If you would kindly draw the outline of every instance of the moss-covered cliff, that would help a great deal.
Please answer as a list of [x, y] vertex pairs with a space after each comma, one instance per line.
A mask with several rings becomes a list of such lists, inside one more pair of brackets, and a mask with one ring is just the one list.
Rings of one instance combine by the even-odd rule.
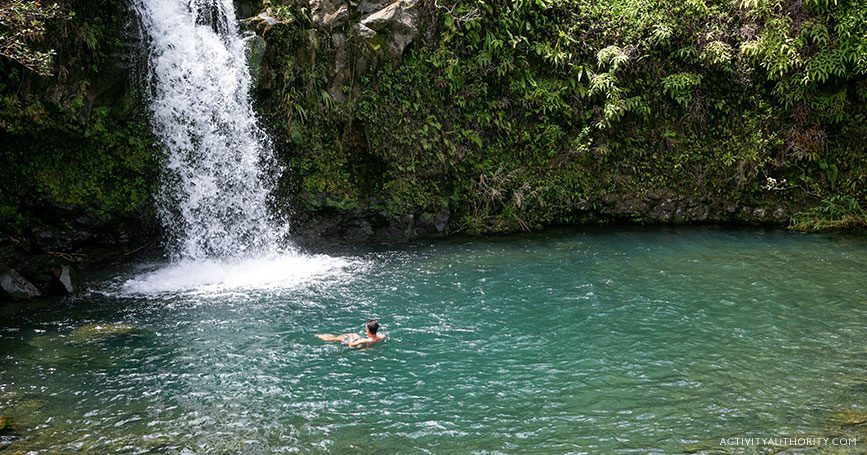
[[0, 161], [0, 273], [13, 266], [45, 289], [53, 269], [58, 271], [61, 265], [117, 256], [148, 241], [141, 234], [143, 226], [152, 224], [152, 201], [158, 166], [158, 152], [151, 135], [142, 98], [141, 80], [137, 80], [134, 53], [138, 51], [131, 14], [123, 2], [70, 0], [60, 3], [61, 14], [49, 19], [45, 25], [45, 37], [32, 44], [34, 52], [55, 51], [49, 74], [40, 75], [9, 59], [0, 59]]
[[[394, 240], [459, 232], [504, 232], [586, 222], [735, 222], [793, 224], [804, 229], [865, 226], [867, 198], [867, 5], [857, 1], [773, 0], [659, 2], [644, 0], [540, 0], [515, 2], [424, 0], [270, 0], [235, 2], [249, 29], [260, 36], [251, 40], [251, 68], [257, 81], [255, 97], [285, 170], [276, 195], [281, 209], [291, 211], [297, 238], [354, 241]], [[160, 152], [150, 132], [145, 97], [134, 16], [124, 2], [69, 0], [59, 2], [63, 14], [47, 19], [45, 38], [31, 43], [35, 51], [56, 50], [50, 76], [40, 76], [10, 58], [0, 59], [0, 267], [17, 267], [32, 276], [106, 247], [121, 255], [153, 240], [140, 232], [155, 232], [152, 203], [159, 173]]]
[[281, 195], [294, 203], [300, 231], [351, 238], [395, 239], [441, 232], [484, 232], [542, 228], [547, 225], [611, 219], [645, 222], [795, 222], [803, 228], [864, 225], [867, 126], [867, 6], [857, 2], [725, 1], [656, 2], [641, 0], [545, 0], [521, 2], [375, 1], [362, 3], [312, 0], [305, 2], [265, 2], [263, 15], [252, 22], [269, 44], [261, 70], [259, 96], [288, 167]]

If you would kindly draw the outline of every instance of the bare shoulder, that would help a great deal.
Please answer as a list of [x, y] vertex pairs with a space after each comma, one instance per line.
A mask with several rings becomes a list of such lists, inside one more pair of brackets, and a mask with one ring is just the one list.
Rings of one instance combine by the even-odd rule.
[[369, 346], [382, 340], [386, 338], [385, 335], [378, 335], [374, 338], [369, 337], [357, 340], [352, 342], [348, 344], [350, 347]]

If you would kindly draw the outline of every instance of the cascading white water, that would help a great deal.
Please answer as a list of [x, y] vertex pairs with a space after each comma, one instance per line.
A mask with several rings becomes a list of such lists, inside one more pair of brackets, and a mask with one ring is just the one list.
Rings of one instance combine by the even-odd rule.
[[171, 263], [124, 281], [120, 295], [206, 294], [223, 293], [229, 290], [291, 288], [308, 282], [344, 276], [343, 270], [358, 262], [321, 255], [303, 255], [280, 245], [285, 237], [284, 225], [269, 214], [268, 202], [271, 183], [276, 176], [267, 170], [274, 167], [269, 139], [258, 126], [249, 97], [251, 80], [245, 57], [245, 44], [234, 15], [233, 0], [133, 0], [149, 45], [152, 121], [155, 132], [165, 146], [167, 162], [159, 202], [162, 219], [174, 242]]
[[274, 253], [283, 235], [281, 225], [271, 216], [268, 206], [271, 175], [265, 170], [273, 166], [271, 148], [267, 137], [259, 127], [249, 99], [251, 80], [245, 57], [245, 44], [236, 21], [232, 0], [134, 0], [150, 48], [149, 62], [152, 90], [151, 104], [154, 130], [166, 149], [166, 167], [159, 202], [160, 216], [175, 244], [172, 252], [174, 257], [191, 259], [236, 257]]

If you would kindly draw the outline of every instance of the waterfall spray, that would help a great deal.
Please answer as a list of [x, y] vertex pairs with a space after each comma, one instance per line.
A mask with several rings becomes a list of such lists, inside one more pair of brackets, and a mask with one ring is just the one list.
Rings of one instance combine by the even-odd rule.
[[269, 211], [269, 196], [274, 178], [272, 149], [267, 135], [259, 128], [249, 97], [251, 79], [245, 56], [245, 44], [236, 21], [232, 0], [134, 0], [148, 42], [153, 130], [164, 146], [166, 161], [158, 203], [161, 219], [168, 232], [173, 257], [177, 259], [228, 258], [276, 253], [284, 234], [282, 225]]
[[229, 291], [290, 289], [319, 280], [348, 279], [344, 271], [357, 262], [323, 255], [305, 255], [280, 245], [286, 237], [284, 224], [269, 212], [269, 195], [277, 174], [268, 137], [258, 126], [249, 97], [251, 79], [245, 56], [245, 44], [234, 15], [233, 0], [133, 0], [149, 49], [150, 98], [153, 128], [165, 148], [165, 167], [158, 203], [161, 218], [170, 236], [172, 262], [125, 280], [120, 289], [121, 295], [160, 296], [167, 294], [220, 295]]

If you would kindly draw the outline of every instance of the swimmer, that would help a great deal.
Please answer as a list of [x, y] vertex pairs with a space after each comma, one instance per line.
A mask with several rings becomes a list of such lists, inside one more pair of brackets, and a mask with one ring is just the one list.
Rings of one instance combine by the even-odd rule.
[[348, 333], [339, 335], [325, 334], [319, 334], [315, 336], [324, 341], [335, 342], [339, 342], [349, 347], [356, 347], [364, 345], [371, 345], [385, 338], [385, 335], [377, 333], [380, 325], [376, 319], [369, 319], [366, 325], [366, 338], [354, 333]]

